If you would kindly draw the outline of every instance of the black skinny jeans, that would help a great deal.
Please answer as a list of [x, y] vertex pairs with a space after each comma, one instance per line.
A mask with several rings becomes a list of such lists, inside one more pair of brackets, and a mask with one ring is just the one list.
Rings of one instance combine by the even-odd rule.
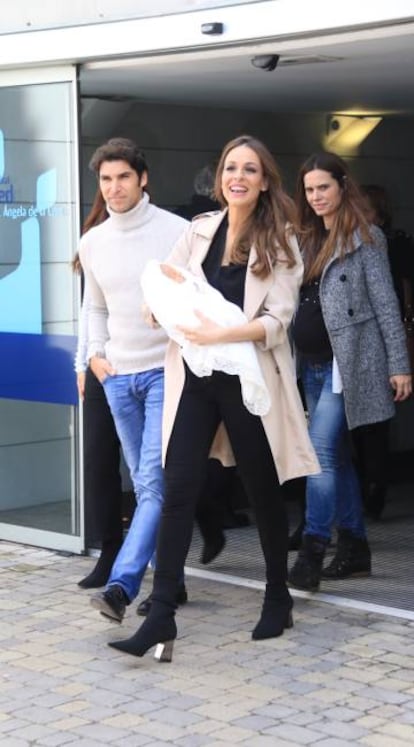
[[105, 544], [121, 544], [123, 535], [122, 514], [122, 484], [120, 472], [120, 445], [108, 403], [102, 386], [89, 367], [86, 373], [83, 412], [84, 466], [85, 512], [86, 535], [88, 543], [99, 541]]
[[285, 507], [273, 459], [260, 417], [252, 415], [242, 402], [239, 378], [216, 371], [211, 377], [197, 378], [186, 368], [186, 379], [169, 444], [165, 472], [165, 497], [158, 537], [156, 570], [154, 578], [153, 599], [173, 606], [177, 588], [191, 541], [195, 508], [206, 480], [209, 451], [219, 423], [224, 421], [238, 466], [238, 470], [247, 495], [255, 511], [256, 521], [266, 566], [266, 580], [272, 589], [285, 590], [287, 571], [288, 527]]
[[391, 421], [387, 420], [358, 427], [351, 432], [351, 438], [354, 444], [356, 465], [360, 479], [364, 498], [368, 497], [372, 488], [385, 492], [388, 484], [388, 473], [390, 458], [390, 453], [389, 438]]

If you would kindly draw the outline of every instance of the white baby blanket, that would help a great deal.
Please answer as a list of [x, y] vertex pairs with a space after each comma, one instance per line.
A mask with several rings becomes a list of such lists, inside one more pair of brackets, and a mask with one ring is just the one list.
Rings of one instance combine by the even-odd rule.
[[246, 407], [252, 414], [262, 416], [270, 410], [270, 396], [260, 369], [254, 343], [249, 341], [206, 345], [197, 345], [188, 341], [177, 329], [177, 325], [195, 327], [201, 324], [193, 310], [200, 311], [207, 317], [221, 326], [234, 326], [248, 322], [246, 316], [238, 306], [226, 300], [221, 293], [206, 282], [180, 267], [171, 266], [185, 279], [180, 283], [166, 276], [160, 269], [160, 262], [151, 259], [145, 267], [141, 280], [145, 300], [155, 318], [171, 338], [180, 345], [183, 357], [192, 372], [199, 377], [211, 375], [213, 370], [221, 371], [233, 375], [239, 375], [243, 400]]

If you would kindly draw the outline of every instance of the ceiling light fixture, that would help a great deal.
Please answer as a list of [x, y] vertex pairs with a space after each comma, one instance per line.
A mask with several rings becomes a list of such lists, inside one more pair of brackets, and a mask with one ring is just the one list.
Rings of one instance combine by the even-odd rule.
[[269, 54], [267, 55], [257, 55], [251, 58], [251, 64], [255, 67], [267, 71], [271, 71], [275, 70], [279, 61], [280, 56], [276, 54]]
[[323, 145], [326, 150], [336, 153], [338, 155], [357, 155], [360, 146], [378, 125], [382, 121], [382, 117], [376, 116], [345, 114], [333, 114], [328, 117], [326, 132], [323, 138]]

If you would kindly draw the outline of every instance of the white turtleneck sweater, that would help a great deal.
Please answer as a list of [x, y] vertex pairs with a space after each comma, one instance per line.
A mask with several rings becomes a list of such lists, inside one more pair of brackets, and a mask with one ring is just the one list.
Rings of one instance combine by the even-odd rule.
[[140, 280], [143, 269], [149, 259], [163, 260], [188, 224], [186, 220], [151, 204], [145, 192], [138, 205], [126, 213], [115, 213], [108, 208], [109, 218], [99, 225], [89, 230], [81, 239], [79, 249], [81, 263], [84, 271], [88, 303], [87, 316], [87, 359], [98, 353], [103, 353], [118, 374], [136, 373], [156, 368], [163, 367], [167, 337], [163, 329], [152, 329], [145, 323], [142, 312], [143, 296]]

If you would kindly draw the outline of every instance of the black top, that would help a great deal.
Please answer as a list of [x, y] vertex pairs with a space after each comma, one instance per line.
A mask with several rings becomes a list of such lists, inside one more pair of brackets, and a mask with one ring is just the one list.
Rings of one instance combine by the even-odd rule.
[[407, 302], [404, 291], [404, 279], [406, 279], [411, 290], [411, 294], [414, 298], [414, 238], [410, 235], [401, 230], [390, 230], [385, 233], [387, 240], [389, 252], [388, 256], [395, 289], [400, 305], [402, 318], [404, 318], [405, 312], [405, 306]]
[[292, 332], [294, 343], [300, 355], [308, 360], [315, 362], [329, 361], [333, 356], [332, 350], [322, 313], [319, 294], [320, 279], [318, 278], [307, 284], [303, 285], [300, 291], [300, 296], [298, 309], [292, 324]]
[[221, 223], [211, 243], [210, 248], [202, 266], [208, 282], [215, 288], [221, 292], [225, 299], [235, 304], [243, 310], [244, 300], [244, 293], [247, 265], [233, 264], [222, 266], [221, 262], [224, 254], [228, 224], [227, 215]]

